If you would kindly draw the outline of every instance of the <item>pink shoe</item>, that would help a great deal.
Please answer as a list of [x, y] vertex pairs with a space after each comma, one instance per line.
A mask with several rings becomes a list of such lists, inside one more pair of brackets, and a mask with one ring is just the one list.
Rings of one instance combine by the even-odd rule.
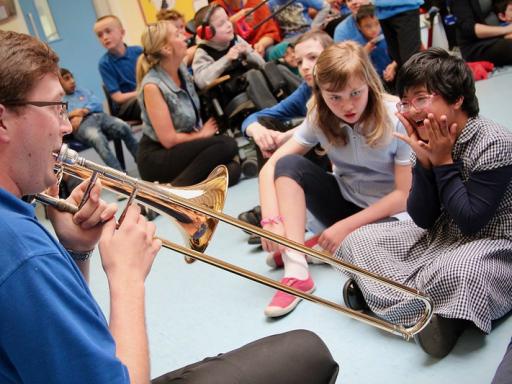
[[[277, 291], [273, 297], [269, 305], [265, 308], [264, 312], [267, 317], [278, 317], [286, 315], [294, 309], [302, 299], [282, 291]], [[315, 289], [315, 284], [310, 275], [308, 278], [304, 280], [289, 277], [281, 279], [280, 283], [307, 293], [312, 293]]]
[[[275, 269], [284, 267], [284, 264], [280, 250], [275, 252], [268, 254], [266, 258], [266, 264]], [[311, 248], [312, 248], [318, 245], [319, 235], [316, 235], [305, 241], [305, 246]], [[319, 260], [313, 258], [307, 257], [307, 262], [314, 264], [318, 262], [321, 263]]]

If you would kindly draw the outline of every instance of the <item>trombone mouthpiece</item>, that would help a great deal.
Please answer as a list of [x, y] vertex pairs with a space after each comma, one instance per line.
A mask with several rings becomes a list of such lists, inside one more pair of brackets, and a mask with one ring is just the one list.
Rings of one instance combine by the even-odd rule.
[[60, 149], [59, 153], [54, 153], [57, 162], [61, 163], [70, 164], [74, 164], [78, 162], [79, 157], [77, 152], [69, 148], [67, 144], [63, 143]]

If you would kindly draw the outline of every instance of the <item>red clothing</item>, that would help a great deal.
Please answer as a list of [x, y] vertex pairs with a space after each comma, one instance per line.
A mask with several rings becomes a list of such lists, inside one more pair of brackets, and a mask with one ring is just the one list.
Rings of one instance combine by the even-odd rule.
[[[247, 40], [252, 45], [258, 42], [262, 37], [267, 36], [273, 38], [275, 43], [281, 41], [280, 31], [277, 22], [272, 18], [267, 21], [251, 34]], [[259, 8], [253, 13], [248, 16], [245, 20], [251, 28], [267, 17], [272, 15], [267, 3]], [[231, 16], [243, 8], [253, 8], [260, 4], [261, 0], [247, 0], [242, 8], [238, 8], [229, 4], [223, 0], [216, 0], [212, 2], [224, 7], [229, 17]]]

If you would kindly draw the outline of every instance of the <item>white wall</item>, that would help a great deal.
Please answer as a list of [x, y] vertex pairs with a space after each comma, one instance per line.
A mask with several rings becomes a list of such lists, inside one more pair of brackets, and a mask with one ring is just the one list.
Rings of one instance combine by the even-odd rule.
[[105, 2], [109, 4], [111, 13], [119, 17], [126, 31], [125, 42], [129, 45], [140, 45], [140, 37], [145, 26], [144, 20], [138, 0], [106, 0]]
[[22, 13], [19, 4], [18, 0], [15, 0], [16, 11], [16, 15], [9, 21], [5, 23], [0, 25], [0, 30], [10, 31], [14, 31], [22, 33], [28, 33], [28, 28], [26, 24]]

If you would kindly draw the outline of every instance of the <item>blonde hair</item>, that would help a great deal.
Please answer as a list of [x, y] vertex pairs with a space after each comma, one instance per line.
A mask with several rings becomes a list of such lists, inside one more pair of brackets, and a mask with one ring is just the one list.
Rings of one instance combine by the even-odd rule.
[[165, 20], [163, 20], [156, 23], [147, 25], [141, 36], [141, 44], [143, 48], [143, 54], [140, 55], [137, 61], [136, 74], [137, 86], [139, 87], [144, 77], [149, 71], [151, 69], [159, 64], [161, 59], [161, 50], [167, 41], [168, 29], [170, 22]]
[[346, 138], [339, 126], [343, 121], [330, 110], [322, 96], [320, 87], [328, 87], [329, 91], [336, 92], [346, 87], [350, 80], [358, 77], [368, 85], [368, 101], [364, 111], [361, 116], [359, 122], [363, 128], [363, 133], [369, 146], [375, 146], [383, 144], [389, 140], [393, 129], [391, 120], [384, 104], [384, 99], [388, 97], [384, 92], [382, 83], [363, 47], [355, 42], [351, 41], [346, 41], [341, 43], [332, 45], [324, 50], [318, 58], [313, 71], [314, 79], [313, 96], [308, 105], [309, 112], [316, 110], [314, 117], [314, 124], [325, 134], [330, 144], [342, 146], [346, 144]]

